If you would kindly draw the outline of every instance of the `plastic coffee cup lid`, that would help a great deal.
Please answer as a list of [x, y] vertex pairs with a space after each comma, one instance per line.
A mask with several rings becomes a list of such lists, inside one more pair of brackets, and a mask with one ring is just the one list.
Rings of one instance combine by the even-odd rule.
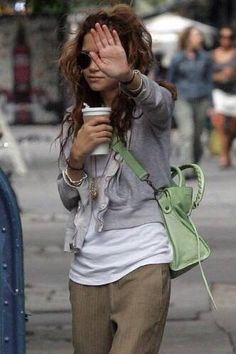
[[111, 108], [109, 107], [85, 107], [87, 108], [83, 108], [82, 111], [83, 115], [85, 113], [98, 113], [102, 115], [103, 114], [111, 113]]

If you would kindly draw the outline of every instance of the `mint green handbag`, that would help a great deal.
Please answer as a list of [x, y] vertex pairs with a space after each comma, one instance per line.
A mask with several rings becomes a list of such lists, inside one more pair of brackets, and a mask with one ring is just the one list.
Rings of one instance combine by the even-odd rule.
[[[173, 260], [170, 265], [170, 274], [172, 278], [175, 278], [196, 266], [199, 265], [206, 288], [210, 298], [215, 308], [216, 306], [202, 268], [201, 262], [209, 257], [210, 253], [210, 248], [200, 235], [190, 217], [192, 210], [198, 206], [203, 197], [205, 184], [203, 172], [199, 166], [195, 164], [188, 164], [177, 167], [171, 167], [171, 182], [170, 186], [156, 189], [150, 180], [148, 173], [118, 138], [114, 135], [112, 143], [112, 149], [120, 154], [126, 163], [140, 180], [148, 183], [154, 192], [154, 196], [160, 208], [167, 231], [170, 243], [172, 247], [173, 255]], [[193, 194], [193, 188], [186, 185], [183, 171], [187, 169], [192, 169], [197, 177], [197, 192]]]
[[[202, 199], [204, 191], [204, 176], [200, 167], [194, 164], [191, 164], [178, 167], [171, 167], [171, 172], [172, 182], [170, 186], [158, 191], [159, 196], [156, 199], [162, 211], [163, 216], [169, 236], [173, 251], [173, 260], [170, 266], [171, 276], [174, 278], [182, 274], [197, 265], [201, 265], [201, 261], [202, 261], [208, 258], [210, 254], [210, 250], [207, 244], [198, 233], [190, 217], [192, 210], [196, 208]], [[185, 169], [193, 169], [197, 177], [198, 185], [196, 197], [193, 196], [193, 187], [186, 186], [183, 172]], [[178, 178], [178, 182], [174, 179], [177, 174]]]

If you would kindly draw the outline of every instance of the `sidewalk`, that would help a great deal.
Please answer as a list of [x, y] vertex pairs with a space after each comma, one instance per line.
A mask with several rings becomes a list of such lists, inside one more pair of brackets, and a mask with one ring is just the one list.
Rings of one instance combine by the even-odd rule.
[[[18, 140], [22, 141], [20, 145], [29, 170], [28, 176], [22, 177], [15, 177], [13, 183], [23, 212], [22, 217], [24, 236], [25, 261], [26, 310], [32, 314], [27, 325], [27, 354], [71, 354], [71, 320], [67, 286], [68, 282], [68, 273], [71, 256], [63, 252], [63, 244], [66, 215], [58, 197], [56, 185], [57, 167], [57, 149], [53, 147], [50, 151], [50, 144], [58, 131], [58, 127], [14, 127], [13, 131]], [[204, 199], [200, 208], [193, 213], [193, 217], [212, 249], [212, 256], [203, 265], [213, 290], [213, 294], [218, 305], [218, 312], [212, 311], [207, 294], [202, 281], [199, 269], [194, 269], [172, 282], [172, 296], [164, 340], [160, 354], [236, 354], [236, 259], [235, 255], [236, 243], [235, 232], [236, 220], [235, 216], [236, 174], [236, 168], [228, 171], [219, 171], [215, 159], [207, 156], [202, 165], [206, 175], [207, 187]], [[34, 137], [34, 140], [24, 139]]]

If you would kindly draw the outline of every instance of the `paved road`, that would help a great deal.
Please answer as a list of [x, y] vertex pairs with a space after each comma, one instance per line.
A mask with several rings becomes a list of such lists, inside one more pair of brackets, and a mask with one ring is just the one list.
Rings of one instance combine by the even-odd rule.
[[[25, 258], [26, 308], [32, 315], [27, 325], [27, 354], [72, 354], [71, 339], [70, 311], [67, 286], [70, 255], [63, 253], [63, 242], [66, 214], [58, 198], [55, 181], [57, 173], [57, 165], [56, 161], [58, 148], [49, 146], [58, 131], [58, 127], [13, 127], [14, 133], [20, 142], [20, 148], [30, 171], [23, 177], [14, 177], [13, 183], [23, 212], [22, 217], [24, 236]], [[194, 212], [194, 219], [199, 226], [200, 231], [208, 241], [212, 249], [212, 256], [205, 262], [204, 267], [216, 301], [218, 305], [218, 312], [213, 312], [198, 269], [193, 270], [172, 282], [172, 295], [167, 325], [162, 347], [161, 354], [231, 354], [236, 352], [236, 259], [235, 255], [236, 243], [235, 227], [236, 223], [235, 201], [236, 189], [236, 168], [225, 171], [219, 171], [215, 159], [206, 154], [202, 164], [206, 175], [207, 187], [204, 199], [199, 209]]]

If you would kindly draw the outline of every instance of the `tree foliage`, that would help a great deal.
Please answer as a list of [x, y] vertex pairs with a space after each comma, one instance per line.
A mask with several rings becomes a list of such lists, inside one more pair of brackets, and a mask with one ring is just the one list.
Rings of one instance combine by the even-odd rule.
[[27, 9], [31, 12], [36, 15], [56, 15], [63, 14], [67, 13], [72, 5], [72, 1], [55, 0], [51, 1], [45, 0], [28, 0], [27, 2], [26, 0], [26, 5]]
[[[71, 11], [75, 8], [85, 7], [102, 6], [107, 5], [115, 1], [109, 0], [56, 0], [50, 1], [48, 0], [26, 0], [26, 6], [28, 10], [29, 8], [31, 13], [38, 15], [58, 15], [65, 14]], [[124, 0], [120, 2], [129, 3], [130, 3], [130, 1]]]

